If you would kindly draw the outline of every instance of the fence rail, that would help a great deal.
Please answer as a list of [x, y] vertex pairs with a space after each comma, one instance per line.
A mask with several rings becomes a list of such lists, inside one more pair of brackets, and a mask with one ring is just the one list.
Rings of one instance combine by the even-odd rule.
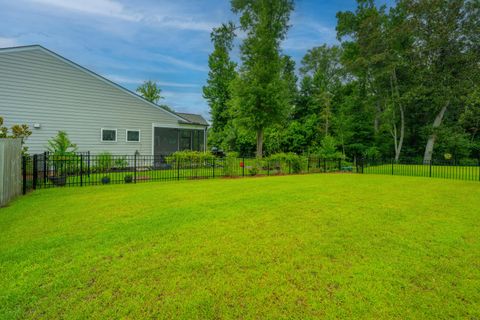
[[358, 167], [341, 159], [323, 159], [315, 157], [299, 157], [292, 160], [284, 159], [280, 160], [247, 158], [229, 158], [181, 159], [160, 155], [93, 155], [86, 153], [64, 156], [60, 156], [44, 153], [23, 158], [23, 189], [24, 193], [31, 189], [36, 189], [69, 186], [82, 186], [108, 184], [133, 183], [139, 183], [151, 181], [164, 181], [208, 179], [223, 177], [240, 177], [333, 172], [357, 172]]
[[92, 155], [88, 152], [65, 156], [52, 155], [47, 153], [24, 157], [22, 165], [23, 193], [36, 189], [70, 186], [80, 186], [129, 183], [140, 183], [152, 181], [164, 181], [208, 179], [223, 177], [241, 177], [315, 173], [348, 172], [364, 174], [376, 174], [425, 177], [480, 181], [480, 160], [464, 159], [466, 160], [444, 161], [434, 160], [426, 162], [416, 159], [406, 159], [396, 162], [391, 159], [361, 159], [351, 162], [340, 159], [325, 159], [317, 157], [298, 156], [292, 159], [282, 159], [230, 158], [178, 159], [163, 155]]
[[444, 160], [438, 160], [424, 161], [420, 159], [403, 159], [400, 161], [395, 161], [392, 159], [361, 159], [359, 167], [359, 173], [368, 174], [375, 174], [424, 177], [450, 179], [476, 181], [480, 181], [480, 159]]

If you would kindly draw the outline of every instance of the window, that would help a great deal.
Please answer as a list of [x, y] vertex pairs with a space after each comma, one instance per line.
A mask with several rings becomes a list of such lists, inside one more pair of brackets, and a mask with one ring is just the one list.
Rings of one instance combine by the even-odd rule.
[[102, 127], [101, 132], [101, 141], [104, 142], [116, 142], [117, 140], [117, 130], [115, 129], [103, 129]]
[[140, 142], [140, 130], [128, 130], [127, 128], [126, 133], [126, 141], [129, 142]]

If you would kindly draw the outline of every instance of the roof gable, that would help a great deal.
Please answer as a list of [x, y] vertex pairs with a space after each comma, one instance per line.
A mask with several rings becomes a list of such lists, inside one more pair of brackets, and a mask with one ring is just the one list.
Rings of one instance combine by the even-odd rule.
[[113, 87], [138, 99], [152, 107], [159, 109], [170, 116], [174, 117], [176, 119], [180, 122], [187, 123], [193, 123], [188, 119], [181, 116], [176, 113], [167, 110], [147, 100], [141, 96], [130, 90], [100, 75], [70, 60], [40, 45], [30, 45], [28, 46], [15, 47], [7, 48], [0, 48], [0, 53], [10, 53], [17, 52], [38, 50], [43, 52], [93, 77], [104, 82]]

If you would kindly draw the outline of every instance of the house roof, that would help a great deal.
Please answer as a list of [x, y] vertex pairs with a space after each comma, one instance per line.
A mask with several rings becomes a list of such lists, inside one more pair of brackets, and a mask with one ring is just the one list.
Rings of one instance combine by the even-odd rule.
[[184, 113], [176, 113], [181, 117], [186, 119], [193, 124], [208, 126], [209, 124], [202, 116], [198, 114]]
[[36, 50], [40, 50], [78, 69], [91, 75], [100, 80], [105, 82], [110, 85], [115, 87], [138, 99], [139, 99], [153, 107], [157, 108], [170, 115], [175, 117], [180, 123], [189, 124], [199, 124], [208, 126], [208, 124], [205, 120], [201, 115], [191, 114], [187, 114], [197, 119], [199, 118], [203, 120], [204, 123], [200, 123], [195, 121], [192, 121], [186, 117], [184, 117], [179, 113], [173, 112], [159, 106], [145, 99], [141, 96], [134, 92], [104, 77], [74, 62], [44, 47], [40, 45], [29, 45], [27, 46], [23, 46], [0, 48], [0, 53], [8, 53], [15, 52]]

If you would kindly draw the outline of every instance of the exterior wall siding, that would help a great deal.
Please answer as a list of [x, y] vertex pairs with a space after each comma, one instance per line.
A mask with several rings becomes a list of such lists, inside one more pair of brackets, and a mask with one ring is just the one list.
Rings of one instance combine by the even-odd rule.
[[[0, 116], [4, 117], [5, 125], [9, 127], [14, 124], [28, 124], [33, 133], [26, 143], [30, 153], [40, 153], [46, 150], [47, 142], [61, 130], [66, 131], [73, 143], [78, 144], [78, 151], [90, 151], [95, 154], [107, 151], [113, 154], [133, 154], [137, 151], [143, 154], [152, 154], [152, 123], [173, 127], [192, 126], [179, 124], [176, 117], [76, 67], [37, 48], [28, 50], [0, 53]], [[117, 129], [117, 142], [101, 142], [101, 128], [110, 129]], [[126, 129], [141, 131], [140, 142], [126, 142]], [[34, 124], [41, 124], [39, 129], [34, 128]]]

